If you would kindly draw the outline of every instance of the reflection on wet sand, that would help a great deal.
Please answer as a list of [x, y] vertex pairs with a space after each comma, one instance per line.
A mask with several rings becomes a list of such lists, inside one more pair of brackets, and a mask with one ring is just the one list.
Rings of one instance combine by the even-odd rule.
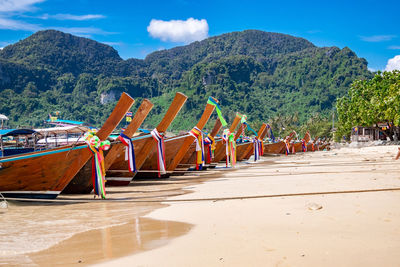
[[[156, 209], [167, 207], [162, 202], [169, 197], [180, 195], [190, 192], [190, 186], [212, 179], [221, 177], [221, 172], [230, 171], [225, 168], [217, 171], [201, 172], [190, 175], [174, 177], [167, 179], [135, 180], [130, 186], [122, 187], [107, 188], [107, 200], [103, 201], [96, 199], [91, 195], [60, 195], [55, 202], [44, 203], [38, 202], [11, 202], [8, 210], [0, 218], [0, 266], [38, 266], [71, 265], [75, 264], [84, 265], [100, 262], [150, 249], [164, 245], [171, 239], [187, 233], [191, 228], [191, 224], [168, 221], [159, 221], [141, 217]], [[84, 203], [75, 203], [77, 200]]]
[[171, 239], [182, 235], [188, 232], [192, 227], [190, 224], [168, 221], [162, 221], [145, 218], [138, 217], [126, 224], [100, 229], [92, 230], [78, 234], [46, 250], [28, 255], [33, 263], [41, 266], [47, 265], [51, 262], [55, 264], [70, 265], [79, 264], [80, 266], [112, 259], [155, 248], [164, 245]]

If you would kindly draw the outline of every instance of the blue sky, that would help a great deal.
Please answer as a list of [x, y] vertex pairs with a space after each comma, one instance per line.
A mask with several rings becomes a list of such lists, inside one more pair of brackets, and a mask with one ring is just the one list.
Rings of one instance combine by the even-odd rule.
[[391, 65], [400, 67], [400, 22], [399, 15], [400, 1], [255, 1], [223, 1], [213, 0], [192, 1], [186, 0], [156, 1], [80, 0], [0, 0], [0, 48], [27, 37], [38, 30], [47, 29], [57, 29], [112, 45], [119, 53], [122, 58], [142, 58], [154, 51], [185, 44], [192, 41], [229, 32], [250, 29], [257, 29], [272, 32], [279, 32], [305, 38], [318, 46], [335, 46], [342, 48], [346, 46], [355, 51], [358, 56], [366, 58], [369, 63], [369, 68], [375, 70], [384, 70], [391, 58]]

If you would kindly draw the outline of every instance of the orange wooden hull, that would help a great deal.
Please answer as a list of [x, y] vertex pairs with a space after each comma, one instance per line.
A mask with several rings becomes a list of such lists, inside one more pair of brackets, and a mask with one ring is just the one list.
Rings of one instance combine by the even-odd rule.
[[77, 147], [67, 146], [40, 152], [29, 153], [18, 156], [4, 158], [0, 160], [0, 191], [4, 196], [9, 197], [38, 198], [55, 198], [72, 179], [86, 161], [87, 155], [91, 153], [85, 144]]
[[[195, 150], [196, 147], [194, 143], [189, 149], [187, 154], [183, 160], [181, 161], [181, 165], [179, 166], [184, 167], [191, 168], [195, 166], [196, 166], [197, 156], [197, 154]], [[211, 161], [207, 160], [209, 159], [209, 153], [208, 148], [205, 148], [204, 154], [205, 158], [205, 167], [210, 166], [208, 165], [212, 164], [212, 159]], [[222, 139], [216, 138], [215, 143], [216, 141], [216, 145], [219, 145], [224, 142], [223, 141]]]
[[[129, 169], [128, 163], [125, 159], [125, 149], [122, 149], [122, 152], [120, 153], [106, 172], [106, 186], [111, 186], [128, 185], [132, 179], [135, 173], [130, 172]], [[93, 189], [92, 178], [91, 180], [92, 164], [89, 160], [85, 165], [63, 191], [62, 193], [69, 194], [86, 194], [90, 193]], [[138, 137], [133, 139], [134, 148], [136, 153], [141, 150], [147, 139], [152, 137], [147, 135], [146, 139]], [[116, 143], [111, 146], [119, 146], [124, 147], [123, 143]], [[105, 151], [104, 156], [107, 157], [107, 151]]]
[[[243, 143], [237, 144], [236, 149], [236, 157], [237, 161], [241, 161], [245, 159], [245, 158], [249, 153], [249, 151], [251, 148], [252, 150], [254, 146], [253, 142], [245, 142], [247, 143]], [[252, 154], [253, 153], [249, 154], [252, 155]], [[225, 159], [226, 161], [226, 156]]]
[[285, 143], [282, 141], [280, 141], [276, 143], [270, 143], [264, 144], [264, 155], [271, 154], [284, 154], [285, 152]]
[[[166, 170], [170, 166], [175, 157], [187, 138], [194, 138], [187, 134], [182, 135], [170, 138], [166, 138], [164, 143], [165, 147], [165, 162]], [[157, 149], [155, 145], [144, 163], [139, 171], [133, 178], [153, 178], [158, 177], [158, 168]], [[168, 173], [161, 176], [165, 178], [169, 177], [172, 173]]]

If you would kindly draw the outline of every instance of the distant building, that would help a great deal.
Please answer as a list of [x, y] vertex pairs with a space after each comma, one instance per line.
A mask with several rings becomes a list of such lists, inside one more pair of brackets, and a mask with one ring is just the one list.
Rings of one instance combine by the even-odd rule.
[[[375, 127], [371, 127], [355, 126], [357, 127], [353, 127], [351, 135], [351, 141], [358, 142], [365, 142], [379, 140], [387, 140], [388, 138], [385, 133], [379, 130]], [[389, 126], [385, 123], [378, 123], [378, 127], [383, 130], [386, 130]]]

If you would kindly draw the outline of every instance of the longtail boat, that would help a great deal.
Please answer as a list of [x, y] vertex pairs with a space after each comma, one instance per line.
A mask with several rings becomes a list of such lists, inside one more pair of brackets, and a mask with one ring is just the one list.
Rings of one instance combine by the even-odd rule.
[[[247, 146], [243, 154], [242, 155], [244, 156], [238, 156], [237, 160], [240, 161], [246, 159], [244, 160], [248, 160], [254, 153], [254, 144], [252, 141], [251, 145], [247, 145]], [[266, 135], [267, 133], [267, 125], [265, 122], [260, 128], [257, 134], [257, 140], [258, 140], [262, 141]]]
[[330, 142], [325, 139], [327, 138], [325, 138], [319, 142], [318, 146], [318, 150], [323, 151], [321, 150], [325, 150], [325, 149], [329, 151], [330, 149]]
[[[124, 160], [126, 159], [122, 152], [113, 163], [109, 167], [106, 171], [107, 181], [107, 185], [112, 186], [127, 186], [131, 182], [133, 178], [138, 173], [132, 173], [129, 169], [128, 162]], [[141, 170], [148, 157], [152, 153], [153, 149], [156, 150], [157, 143], [154, 139], [151, 134], [147, 134], [147, 135], [131, 138], [135, 148], [135, 155], [136, 169]], [[164, 133], [168, 128], [179, 112], [187, 100], [187, 96], [179, 92], [175, 96], [166, 113], [161, 121], [155, 129], [160, 133]], [[107, 162], [106, 165], [107, 168]]]
[[[182, 160], [178, 166], [184, 169], [186, 168], [187, 169], [196, 166], [197, 161], [197, 157], [196, 144], [193, 143], [190, 147], [184, 158]], [[216, 136], [222, 127], [222, 123], [218, 117], [217, 119], [212, 130], [208, 135], [208, 137], [210, 137], [214, 139], [214, 142], [216, 142], [214, 138]], [[210, 163], [211, 165], [212, 158], [210, 153], [210, 149], [206, 148], [205, 149], [204, 154], [206, 167], [207, 165], [208, 167]]]
[[[62, 192], [62, 193], [67, 194], [89, 194], [93, 189], [93, 183], [91, 177], [92, 170], [92, 166], [91, 162], [87, 162], [86, 164], [78, 173], [74, 178]], [[144, 99], [141, 104], [132, 120], [124, 132], [124, 136], [125, 135], [131, 138], [138, 129], [147, 116], [151, 109], [152, 109], [153, 105], [148, 99]], [[117, 160], [117, 163], [126, 164], [125, 157], [125, 153], [123, 153], [125, 147], [121, 142], [113, 143], [109, 151], [106, 151], [104, 167], [106, 172], [112, 164]]]
[[[284, 141], [278, 141], [280, 142], [272, 143], [264, 143], [264, 155], [273, 154], [285, 154], [286, 149], [286, 145]], [[295, 132], [293, 130], [288, 137], [288, 141], [290, 141], [293, 137], [295, 134]]]
[[[216, 143], [216, 147], [215, 149], [213, 162], [217, 163], [224, 159], [226, 156], [226, 150], [224, 141], [221, 139], [217, 142]], [[241, 120], [241, 116], [237, 113], [229, 129], [229, 132], [234, 132]]]
[[307, 131], [303, 139], [299, 141], [295, 142], [291, 142], [290, 145], [290, 153], [295, 154], [293, 153], [303, 152], [307, 151], [307, 144], [310, 140], [311, 138], [309, 132]]
[[[73, 145], [63, 146], [51, 149], [6, 157], [0, 159], [0, 193], [7, 197], [28, 198], [55, 198], [68, 184], [79, 171], [93, 155], [86, 144], [77, 146]], [[105, 140], [118, 125], [134, 102], [132, 98], [125, 93], [123, 93], [112, 113], [108, 118], [101, 129], [96, 134], [100, 140]]]
[[320, 137], [316, 136], [313, 141], [308, 143], [307, 146], [307, 151], [312, 151], [313, 153], [316, 149], [315, 145], [317, 141], [319, 138]]
[[[180, 163], [187, 152], [191, 145], [197, 139], [193, 136], [195, 128], [197, 131], [201, 131], [207, 122], [215, 108], [216, 107], [208, 102], [200, 119], [193, 130], [189, 133], [169, 138], [166, 138], [164, 142], [165, 146], [165, 152], [164, 156], [165, 162], [165, 168], [166, 172], [161, 176], [165, 178], [170, 176]], [[141, 171], [136, 174], [135, 178], [149, 178], [153, 177], [160, 176], [159, 171], [159, 166], [158, 153], [155, 147], [152, 152], [146, 161], [143, 165]], [[219, 102], [217, 101], [214, 99], [215, 102]]]

